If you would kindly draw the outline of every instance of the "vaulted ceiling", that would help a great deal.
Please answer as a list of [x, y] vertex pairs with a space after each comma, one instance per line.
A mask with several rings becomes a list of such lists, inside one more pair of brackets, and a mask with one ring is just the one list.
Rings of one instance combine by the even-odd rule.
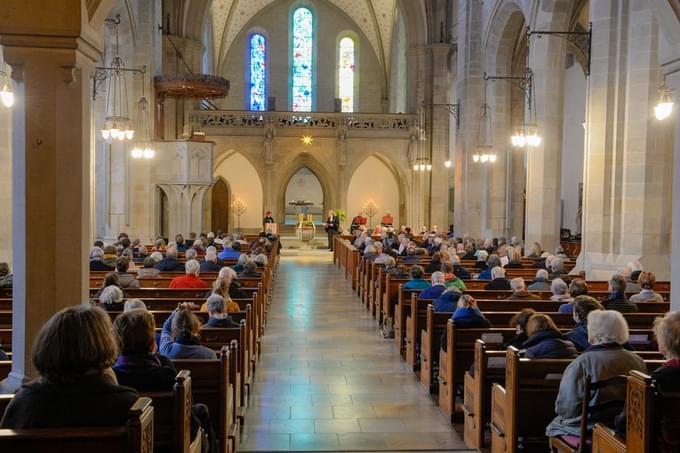
[[[396, 0], [325, 0], [344, 12], [357, 26], [366, 37], [384, 67], [389, 67], [389, 52], [390, 52]], [[239, 33], [248, 23], [256, 15], [277, 0], [213, 0], [211, 10], [214, 38], [214, 53], [217, 63], [221, 62]]]

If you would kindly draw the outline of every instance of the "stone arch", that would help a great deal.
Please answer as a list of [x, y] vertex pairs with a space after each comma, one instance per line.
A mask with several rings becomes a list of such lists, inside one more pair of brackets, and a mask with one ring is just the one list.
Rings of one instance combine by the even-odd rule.
[[283, 219], [285, 214], [285, 194], [287, 186], [294, 175], [302, 168], [306, 167], [316, 176], [320, 183], [323, 191], [323, 204], [326, 209], [333, 209], [337, 202], [337, 196], [334, 196], [332, 189], [334, 186], [333, 179], [323, 165], [315, 158], [308, 153], [301, 153], [289, 163], [284, 171], [282, 171], [278, 179], [278, 184], [274, 185], [274, 194], [278, 194], [273, 202], [275, 219]]
[[[222, 177], [228, 184], [232, 201], [239, 198], [247, 203], [247, 211], [241, 218], [241, 225], [243, 231], [260, 231], [264, 202], [264, 186], [257, 166], [252, 164], [247, 153], [240, 153], [232, 148], [216, 156], [213, 168], [213, 180]], [[229, 225], [236, 225], [236, 219], [230, 211]]]

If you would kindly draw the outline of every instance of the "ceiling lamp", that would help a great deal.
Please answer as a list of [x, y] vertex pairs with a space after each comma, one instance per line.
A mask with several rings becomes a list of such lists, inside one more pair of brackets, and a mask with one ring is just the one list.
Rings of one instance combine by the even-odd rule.
[[446, 160], [444, 163], [444, 164], [446, 168], [450, 168], [452, 164], [451, 160]]
[[424, 115], [424, 100], [420, 105], [419, 119], [415, 125], [418, 141], [415, 162], [413, 166], [414, 171], [426, 172], [425, 171], [431, 172], [432, 167], [431, 162], [425, 147], [425, 143], [427, 139], [426, 135]]
[[511, 142], [513, 146], [518, 147], [524, 147], [526, 144], [526, 138], [523, 131], [523, 128], [519, 127], [511, 137]]
[[98, 67], [95, 77], [95, 83], [107, 81], [107, 85], [105, 115], [106, 115], [101, 132], [102, 138], [121, 141], [133, 139], [135, 132], [131, 121], [129, 117], [126, 73], [130, 71], [143, 72], [139, 70], [132, 70], [126, 69], [123, 61], [119, 54], [119, 47], [118, 26], [120, 23], [120, 15], [117, 15], [115, 19], [107, 19], [106, 22], [114, 24], [115, 30], [115, 53], [112, 59], [109, 67]]
[[142, 92], [142, 97], [138, 103], [137, 114], [137, 124], [139, 128], [138, 140], [131, 151], [132, 157], [136, 159], [142, 158], [149, 159], [153, 158], [155, 156], [155, 152], [151, 138], [149, 114], [149, 103]]
[[14, 102], [14, 95], [11, 89], [11, 84], [9, 76], [7, 72], [0, 70], [0, 78], [4, 79], [2, 91], [0, 91], [0, 99], [3, 105], [8, 108], [13, 106]]
[[655, 116], [658, 120], [664, 120], [672, 114], [673, 110], [674, 103], [672, 93], [668, 86], [664, 82], [659, 89], [659, 99], [657, 104], [654, 108]]
[[536, 147], [540, 145], [542, 141], [538, 131], [538, 127], [536, 123], [531, 123], [527, 125], [526, 145], [532, 147]]
[[493, 152], [493, 146], [492, 139], [493, 137], [492, 124], [490, 116], [490, 108], [487, 102], [487, 94], [488, 82], [485, 77], [484, 97], [484, 101], [481, 107], [480, 123], [479, 124], [477, 134], [477, 148], [472, 157], [474, 163], [491, 163], [496, 161], [496, 156]]

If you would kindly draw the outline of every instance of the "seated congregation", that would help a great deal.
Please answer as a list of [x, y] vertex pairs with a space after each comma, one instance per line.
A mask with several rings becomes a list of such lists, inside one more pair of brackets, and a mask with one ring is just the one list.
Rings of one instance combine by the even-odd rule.
[[[243, 426], [267, 315], [271, 286], [279, 250], [278, 238], [264, 233], [254, 236], [226, 235], [209, 233], [186, 241], [179, 234], [173, 243], [159, 237], [153, 245], [146, 246], [122, 233], [112, 245], [96, 241], [90, 252], [90, 300], [63, 309], [54, 315], [42, 326], [32, 351], [32, 364], [39, 376], [23, 386], [15, 393], [0, 396], [0, 451], [10, 451], [31, 441], [33, 433], [59, 429], [50, 451], [59, 451], [59, 438], [79, 439], [93, 428], [115, 433], [122, 429], [130, 440], [123, 451], [214, 452], [226, 453], [236, 451]], [[11, 273], [6, 265], [0, 264], [3, 275], [2, 300], [11, 315]], [[7, 377], [12, 355], [10, 343], [0, 347], [0, 380]], [[131, 424], [132, 416], [146, 420], [137, 433]], [[2, 327], [12, 335], [11, 316]]]
[[418, 237], [405, 227], [398, 231], [386, 227], [373, 236], [358, 229], [353, 236], [335, 237], [334, 261], [346, 271], [353, 288], [379, 325], [381, 334], [393, 339], [404, 360], [455, 427], [463, 432], [466, 445], [474, 449], [489, 448], [493, 451], [613, 452], [680, 452], [680, 419], [676, 414], [680, 408], [680, 313], [669, 311], [670, 283], [658, 281], [636, 261], [612, 274], [608, 281], [587, 280], [584, 274], [572, 271], [578, 251], [566, 252], [573, 244], [564, 244], [550, 254], [534, 243], [527, 252], [519, 240], [499, 238], [481, 240], [425, 229]]

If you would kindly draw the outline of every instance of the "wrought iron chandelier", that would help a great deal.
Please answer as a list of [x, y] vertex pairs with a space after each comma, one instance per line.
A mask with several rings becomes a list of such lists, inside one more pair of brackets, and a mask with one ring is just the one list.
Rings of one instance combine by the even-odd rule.
[[474, 155], [472, 156], [473, 162], [485, 164], [488, 163], [494, 163], [497, 159], [496, 155], [493, 151], [493, 133], [490, 112], [490, 108], [487, 101], [488, 81], [485, 74], [484, 93], [484, 101], [481, 107], [480, 123], [479, 124], [477, 136], [477, 144]]
[[424, 144], [427, 139], [426, 135], [424, 113], [424, 100], [420, 106], [420, 116], [416, 127], [418, 131], [418, 136], [417, 155], [413, 167], [414, 171], [429, 172], [432, 170], [432, 165]]
[[11, 88], [11, 83], [10, 78], [8, 73], [0, 69], [0, 80], [2, 80], [2, 89], [0, 92], [0, 100], [5, 107], [9, 108], [13, 106], [14, 102], [14, 96], [13, 92]]

